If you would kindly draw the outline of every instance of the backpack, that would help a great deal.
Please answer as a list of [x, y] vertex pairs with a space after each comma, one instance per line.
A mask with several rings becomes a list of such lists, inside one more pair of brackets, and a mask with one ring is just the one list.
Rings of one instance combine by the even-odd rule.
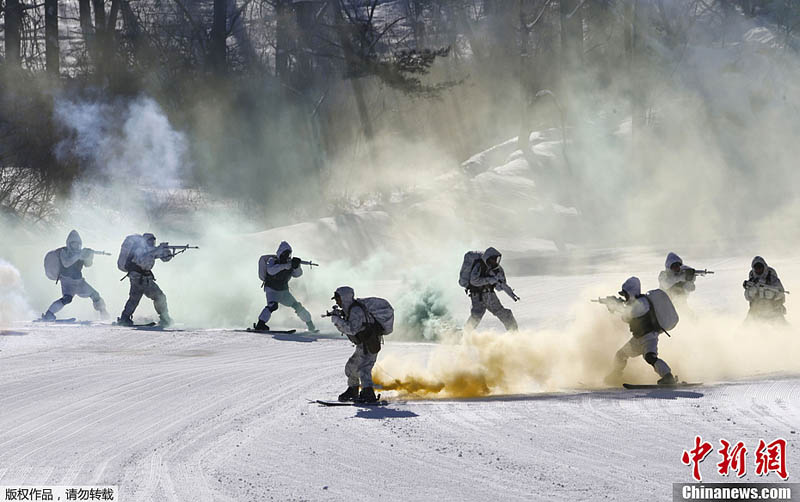
[[277, 255], [273, 254], [269, 254], [259, 257], [259, 266], [258, 271], [259, 277], [262, 282], [267, 280], [267, 266], [269, 258], [276, 258], [277, 260]]
[[356, 299], [351, 306], [350, 310], [357, 305], [365, 311], [368, 324], [376, 324], [383, 333], [378, 333], [383, 336], [388, 335], [393, 332], [394, 314], [394, 310], [390, 303], [385, 299], [374, 297]]
[[60, 252], [65, 248], [59, 248], [46, 253], [44, 260], [44, 265], [45, 273], [48, 279], [56, 281], [60, 278], [61, 270], [62, 266], [60, 258]]
[[479, 251], [468, 251], [464, 256], [459, 276], [459, 280], [458, 282], [460, 286], [465, 288], [469, 287], [471, 274], [476, 262], [482, 259], [483, 253]]
[[117, 263], [118, 269], [123, 272], [129, 272], [127, 265], [132, 254], [136, 248], [143, 244], [144, 236], [137, 234], [133, 234], [126, 237], [122, 243]]
[[667, 293], [660, 289], [656, 289], [647, 292], [646, 297], [654, 315], [656, 323], [660, 329], [667, 332], [675, 327], [680, 319], [671, 300]]

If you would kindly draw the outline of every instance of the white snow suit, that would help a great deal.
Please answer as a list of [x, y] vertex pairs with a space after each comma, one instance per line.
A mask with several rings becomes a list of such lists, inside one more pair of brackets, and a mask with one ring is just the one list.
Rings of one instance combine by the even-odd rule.
[[380, 348], [380, 336], [373, 331], [368, 321], [368, 315], [361, 306], [355, 303], [354, 293], [353, 289], [347, 286], [337, 288], [336, 293], [341, 299], [341, 306], [345, 317], [332, 316], [331, 320], [339, 331], [355, 344], [355, 350], [348, 360], [345, 366], [345, 374], [348, 380], [348, 387], [373, 387], [372, 370], [376, 362], [378, 352]]
[[[497, 296], [495, 288], [498, 283], [506, 281], [504, 270], [499, 264], [501, 255], [495, 248], [489, 247], [483, 254], [481, 259], [476, 262], [472, 269], [467, 289], [471, 300], [471, 314], [466, 324], [465, 328], [469, 330], [475, 328], [479, 323], [487, 310], [496, 316], [503, 324], [508, 331], [515, 331], [519, 328], [511, 310], [504, 307]], [[496, 256], [496, 263], [493, 269], [489, 267], [488, 261]]]
[[47, 312], [55, 314], [72, 301], [74, 296], [92, 299], [94, 309], [105, 319], [107, 315], [105, 303], [98, 292], [88, 284], [82, 275], [82, 267], [90, 267], [93, 263], [94, 252], [91, 248], [82, 249], [82, 241], [77, 231], [73, 229], [69, 234], [66, 241], [66, 247], [60, 248], [59, 253], [60, 266], [59, 279], [61, 285], [62, 297], [51, 304]]
[[[745, 297], [750, 304], [747, 320], [776, 321], [780, 322], [785, 321], [786, 308], [784, 304], [786, 297], [784, 288], [775, 270], [767, 265], [766, 261], [761, 256], [756, 256], [752, 261], [748, 279], [743, 284]], [[757, 264], [761, 264], [764, 268], [761, 274], [756, 273], [755, 268]]]
[[628, 300], [621, 304], [612, 303], [607, 305], [609, 311], [621, 314], [622, 320], [628, 324], [632, 335], [631, 339], [617, 351], [614, 362], [614, 373], [621, 374], [627, 363], [627, 359], [642, 355], [648, 364], [652, 365], [656, 373], [662, 377], [672, 372], [666, 362], [657, 357], [658, 351], [658, 337], [660, 332], [649, 302], [645, 296], [641, 294], [641, 286], [638, 277], [630, 277], [622, 286], [622, 291], [626, 292]]
[[173, 256], [169, 249], [161, 246], [155, 246], [155, 238], [154, 234], [145, 233], [142, 240], [133, 250], [126, 264], [126, 268], [130, 282], [129, 298], [125, 305], [121, 315], [121, 319], [130, 320], [142, 297], [145, 296], [154, 301], [154, 307], [160, 318], [162, 324], [171, 324], [166, 296], [157, 284], [152, 271], [156, 258], [164, 262], [170, 261]]
[[292, 247], [284, 240], [277, 249], [276, 256], [264, 255], [259, 259], [259, 275], [264, 278], [264, 288], [267, 304], [259, 315], [259, 319], [265, 323], [269, 321], [273, 312], [277, 310], [279, 305], [283, 305], [292, 308], [300, 319], [307, 324], [310, 330], [314, 329], [311, 315], [297, 299], [291, 293], [288, 286], [290, 279], [302, 276], [303, 272], [300, 264], [294, 269], [292, 265]]

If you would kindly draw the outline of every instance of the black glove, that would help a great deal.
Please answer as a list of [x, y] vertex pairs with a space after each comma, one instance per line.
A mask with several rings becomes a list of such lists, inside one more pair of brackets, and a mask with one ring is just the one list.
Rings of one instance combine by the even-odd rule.
[[301, 264], [301, 259], [297, 257], [293, 257], [291, 261], [291, 265], [293, 269], [297, 269]]

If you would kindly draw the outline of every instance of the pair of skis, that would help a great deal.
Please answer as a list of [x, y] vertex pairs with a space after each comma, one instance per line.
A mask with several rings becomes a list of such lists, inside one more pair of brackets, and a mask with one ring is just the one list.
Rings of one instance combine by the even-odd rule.
[[376, 396], [377, 400], [373, 402], [345, 401], [344, 402], [338, 401], [316, 400], [309, 400], [310, 403], [314, 403], [319, 404], [326, 407], [345, 406], [368, 407], [380, 406], [384, 406], [388, 404], [388, 401], [380, 399], [381, 395], [379, 394]]

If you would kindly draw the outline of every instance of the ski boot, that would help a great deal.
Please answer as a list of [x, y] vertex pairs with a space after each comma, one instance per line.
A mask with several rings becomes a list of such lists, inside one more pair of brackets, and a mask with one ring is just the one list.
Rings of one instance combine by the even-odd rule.
[[675, 385], [679, 383], [677, 379], [672, 373], [668, 373], [661, 378], [657, 382], [658, 385]]
[[307, 324], [307, 331], [311, 333], [318, 333], [319, 331], [315, 326], [313, 322], [314, 321], [309, 321], [305, 324]]
[[346, 391], [338, 396], [338, 401], [343, 402], [351, 401], [355, 401], [359, 396], [359, 386], [349, 386]]
[[355, 399], [355, 402], [362, 403], [373, 403], [378, 401], [378, 399], [374, 392], [373, 387], [367, 387], [362, 389], [357, 399]]
[[258, 322], [253, 324], [253, 329], [256, 331], [269, 331], [270, 329], [269, 327], [263, 320], [259, 319]]
[[123, 326], [130, 327], [134, 325], [133, 320], [129, 317], [118, 317], [116, 323], [119, 326]]
[[49, 309], [48, 311], [42, 314], [41, 319], [44, 321], [54, 321], [56, 320], [56, 316]]
[[162, 328], [166, 328], [172, 325], [172, 319], [167, 315], [161, 315], [160, 318], [159, 322], [159, 326]]

